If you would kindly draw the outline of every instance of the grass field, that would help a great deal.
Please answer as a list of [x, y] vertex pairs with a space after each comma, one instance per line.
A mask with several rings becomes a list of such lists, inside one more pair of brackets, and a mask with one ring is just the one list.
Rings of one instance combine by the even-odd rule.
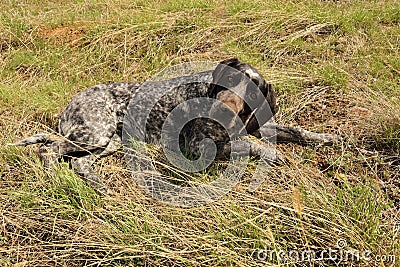
[[[267, 258], [260, 251], [292, 251], [337, 249], [338, 240], [347, 242], [343, 249], [347, 251], [370, 252], [369, 259], [343, 261], [340, 266], [399, 266], [400, 192], [400, 3], [394, 0], [380, 1], [275, 1], [219, 1], [204, 0], [134, 1], [121, 0], [27, 1], [5, 0], [0, 3], [0, 266], [339, 266], [337, 260], [285, 262], [275, 255]], [[124, 165], [121, 154], [100, 161], [97, 167], [113, 194], [102, 198], [63, 163], [53, 172], [46, 171], [36, 156], [37, 147], [19, 148], [5, 145], [30, 135], [55, 129], [58, 114], [76, 93], [91, 85], [116, 81], [143, 81], [166, 67], [189, 61], [218, 61], [233, 56], [253, 65], [277, 88], [280, 108], [275, 120], [281, 123], [320, 132], [340, 134], [347, 139], [342, 144], [331, 147], [282, 144], [278, 146], [289, 162], [265, 173], [266, 182], [254, 193], [247, 193], [245, 183], [241, 183], [222, 199], [209, 205], [191, 209], [174, 207], [154, 201], [136, 187]]]

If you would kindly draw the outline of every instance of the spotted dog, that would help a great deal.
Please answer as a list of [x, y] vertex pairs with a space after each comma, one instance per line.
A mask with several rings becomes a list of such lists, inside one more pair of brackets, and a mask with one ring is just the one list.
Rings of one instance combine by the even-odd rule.
[[[158, 144], [160, 139], [163, 126], [169, 113], [179, 106], [183, 111], [188, 108], [193, 110], [193, 106], [184, 107], [186, 101], [203, 97], [215, 99], [220, 105], [213, 105], [210, 111], [214, 113], [215, 118], [221, 117], [223, 126], [215, 120], [198, 118], [191, 121], [184, 126], [179, 136], [179, 149], [185, 149], [194, 154], [206, 154], [208, 150], [201, 147], [201, 139], [210, 138], [217, 144], [217, 158], [227, 157], [231, 151], [230, 143], [232, 138], [242, 138], [247, 144], [251, 156], [257, 156], [269, 161], [277, 161], [276, 153], [268, 148], [245, 137], [250, 134], [259, 138], [263, 136], [269, 138], [276, 137], [278, 141], [287, 141], [303, 143], [316, 142], [331, 143], [338, 139], [335, 135], [313, 133], [301, 129], [267, 123], [277, 111], [276, 94], [273, 86], [267, 83], [261, 74], [253, 67], [236, 59], [232, 58], [219, 63], [214, 70], [160, 81], [142, 83], [134, 82], [126, 82], [96, 85], [77, 94], [66, 107], [60, 116], [57, 131], [59, 135], [43, 134], [38, 134], [18, 142], [14, 145], [23, 146], [39, 143], [44, 144], [39, 148], [39, 153], [46, 166], [50, 166], [62, 159], [69, 161], [73, 169], [85, 178], [88, 183], [101, 192], [106, 190], [93, 168], [93, 164], [100, 158], [112, 154], [121, 147], [121, 139], [123, 132], [124, 117], [128, 114], [128, 118], [134, 122], [140, 119], [135, 117], [146, 103], [151, 100], [155, 92], [166, 92], [153, 108], [146, 122], [146, 142]], [[139, 93], [144, 96], [138, 103], [129, 105], [130, 100]], [[231, 135], [227, 134], [226, 128], [230, 129]], [[174, 131], [175, 127], [171, 127], [169, 131]]]

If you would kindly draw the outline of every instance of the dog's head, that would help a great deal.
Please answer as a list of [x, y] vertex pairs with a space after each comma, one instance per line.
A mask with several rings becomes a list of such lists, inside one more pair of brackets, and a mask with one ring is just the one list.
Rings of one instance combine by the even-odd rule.
[[224, 108], [229, 108], [231, 113], [240, 117], [246, 128], [246, 133], [252, 133], [274, 116], [277, 108], [276, 103], [276, 94], [272, 85], [267, 83], [260, 73], [254, 68], [248, 64], [241, 62], [237, 58], [221, 61], [213, 72], [213, 81], [208, 93], [209, 97], [216, 99], [224, 104]]

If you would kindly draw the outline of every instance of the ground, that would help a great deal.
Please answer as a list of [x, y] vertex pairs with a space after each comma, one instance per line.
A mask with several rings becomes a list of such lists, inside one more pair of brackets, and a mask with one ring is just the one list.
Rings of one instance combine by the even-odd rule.
[[[293, 251], [338, 249], [338, 242], [344, 251], [372, 252], [369, 259], [342, 261], [343, 266], [399, 266], [392, 256], [399, 256], [400, 155], [400, 35], [400, 4], [396, 1], [273, 1], [193, 1], [183, 0], [155, 1], [17, 1], [12, 0], [0, 2], [0, 176], [0, 266], [275, 266], [291, 266], [297, 264], [259, 253], [265, 251]], [[76, 93], [91, 85], [116, 81], [143, 81], [168, 66], [189, 61], [219, 61], [234, 56], [253, 65], [277, 88], [279, 108], [276, 120], [281, 123], [320, 132], [340, 134], [346, 139], [336, 146], [302, 146], [291, 144], [277, 145], [289, 162], [265, 173], [265, 183], [253, 193], [246, 192], [246, 180], [242, 182], [227, 195], [214, 203], [196, 208], [179, 208], [160, 203], [150, 198], [133, 183], [121, 154], [102, 160], [97, 166], [113, 195], [102, 197], [89, 187], [64, 164], [59, 165], [55, 173], [45, 170], [35, 154], [37, 147], [17, 148], [7, 144], [36, 133], [55, 130], [58, 115]], [[337, 261], [325, 260], [312, 264], [299, 258], [305, 266], [337, 266]], [[254, 168], [248, 167], [248, 177]]]

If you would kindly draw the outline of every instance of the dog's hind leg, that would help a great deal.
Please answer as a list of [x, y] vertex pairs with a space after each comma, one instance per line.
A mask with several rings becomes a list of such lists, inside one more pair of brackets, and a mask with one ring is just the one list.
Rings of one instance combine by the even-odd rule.
[[[51, 170], [59, 161], [62, 157], [66, 156], [71, 153], [83, 151], [82, 147], [79, 146], [72, 142], [68, 140], [58, 140], [56, 141], [48, 142], [41, 146], [39, 150], [40, 157], [45, 167]], [[84, 180], [101, 194], [105, 194], [106, 190], [102, 183], [100, 179], [95, 172], [92, 166], [98, 158], [93, 154], [88, 154], [81, 157], [72, 157], [70, 160], [71, 165], [76, 172], [83, 177]]]
[[107, 190], [100, 178], [95, 172], [94, 168], [93, 170], [93, 165], [98, 159], [99, 158], [92, 154], [81, 157], [71, 159], [71, 165], [74, 170], [83, 177], [83, 179], [87, 181], [87, 183], [95, 189], [100, 193], [104, 195], [108, 194], [107, 193]]
[[109, 142], [105, 148], [98, 156], [99, 157], [104, 157], [110, 155], [114, 153], [120, 149], [122, 145], [122, 141], [120, 136], [116, 133], [110, 138]]
[[58, 140], [50, 140], [43, 144], [39, 149], [39, 155], [45, 167], [48, 168], [52, 167], [57, 164], [62, 157], [72, 153], [83, 151], [88, 153], [90, 151], [87, 151], [79, 145], [66, 139], [60, 139]]
[[98, 145], [93, 145], [85, 140], [80, 142], [68, 140], [69, 139], [58, 140], [46, 143], [41, 147], [40, 154], [45, 166], [48, 167], [54, 166], [58, 162], [60, 158], [65, 157], [69, 159], [72, 167], [78, 174], [82, 176], [84, 180], [101, 194], [106, 194], [107, 191], [100, 178], [95, 172], [92, 165], [100, 158], [114, 153], [120, 146], [121, 140], [116, 132], [111, 138], [105, 137], [98, 137], [97, 141]]
[[39, 147], [39, 156], [41, 161], [46, 169], [50, 169], [56, 165], [62, 157], [63, 156], [58, 153], [57, 145], [53, 143], [46, 143]]
[[67, 154], [66, 151], [70, 151], [72, 149], [76, 149], [76, 146], [72, 145], [70, 141], [64, 140], [50, 140], [52, 141], [48, 141], [42, 145], [39, 149], [39, 156], [45, 167], [50, 169], [51, 168], [55, 166], [60, 160], [63, 156]]

